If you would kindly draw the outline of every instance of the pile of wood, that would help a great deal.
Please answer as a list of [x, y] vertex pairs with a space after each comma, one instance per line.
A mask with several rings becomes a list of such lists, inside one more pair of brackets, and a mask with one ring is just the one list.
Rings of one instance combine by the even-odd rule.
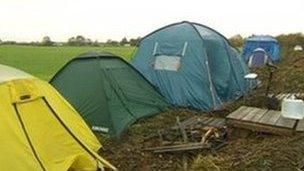
[[220, 118], [202, 116], [200, 117], [193, 117], [181, 122], [178, 117], [175, 125], [168, 130], [164, 130], [159, 132], [159, 137], [161, 144], [161, 146], [144, 149], [151, 152], [155, 153], [168, 153], [179, 152], [208, 149], [215, 150], [225, 145], [226, 143], [226, 137], [227, 133], [226, 132], [225, 119]]

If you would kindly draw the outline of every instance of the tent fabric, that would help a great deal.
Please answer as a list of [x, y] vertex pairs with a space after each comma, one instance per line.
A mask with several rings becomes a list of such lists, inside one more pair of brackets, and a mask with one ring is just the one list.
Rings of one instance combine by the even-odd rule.
[[165, 100], [145, 78], [129, 64], [121, 58], [112, 54], [95, 52], [80, 55], [69, 62], [55, 75], [51, 81], [51, 83], [76, 109], [83, 117], [92, 128], [93, 130], [112, 136], [120, 136], [124, 129], [137, 120], [141, 118], [153, 115], [166, 109], [169, 105]]
[[273, 62], [280, 60], [280, 47], [279, 43], [274, 37], [268, 36], [253, 36], [246, 39], [245, 44], [243, 50], [242, 57], [246, 62], [252, 54], [255, 49], [260, 48], [264, 49], [267, 53]]
[[4, 65], [1, 65], [0, 63], [0, 83], [16, 79], [23, 79], [34, 78], [33, 76], [29, 74], [14, 68]]
[[132, 60], [133, 66], [137, 69], [151, 82], [155, 85], [172, 105], [186, 107], [192, 107], [207, 110], [219, 109], [223, 102], [234, 100], [239, 97], [248, 89], [244, 77], [248, 72], [247, 66], [241, 59], [236, 50], [230, 46], [226, 38], [214, 30], [206, 26], [196, 23], [185, 21], [184, 22], [176, 23], [166, 26], [151, 33], [144, 37], [140, 43], [137, 51]]
[[0, 170], [13, 170], [17, 171], [34, 170], [63, 171], [70, 170], [96, 170], [102, 166], [115, 169], [112, 165], [99, 156], [97, 152], [101, 146], [97, 139], [80, 116], [51, 85], [28, 74], [23, 72], [6, 66], [0, 65], [0, 97], [0, 118], [1, 116], [0, 125], [1, 143], [0, 150], [2, 155], [0, 155]]

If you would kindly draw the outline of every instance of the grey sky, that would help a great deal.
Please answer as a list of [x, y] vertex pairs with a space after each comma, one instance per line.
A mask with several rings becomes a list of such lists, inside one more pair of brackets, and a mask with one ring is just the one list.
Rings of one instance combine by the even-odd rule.
[[134, 37], [143, 36], [162, 26], [175, 22], [186, 20], [198, 22], [213, 28], [228, 37], [239, 33], [245, 36], [253, 34], [266, 34], [277, 35], [283, 33], [304, 32], [304, 0], [298, 0], [207, 0], [128, 0], [27, 0], [0, 0], [0, 39], [5, 40], [30, 41], [40, 41], [44, 35], [49, 35], [53, 41], [66, 41], [69, 37], [81, 34], [94, 40], [104, 41], [110, 39], [120, 40], [124, 35], [128, 38]]

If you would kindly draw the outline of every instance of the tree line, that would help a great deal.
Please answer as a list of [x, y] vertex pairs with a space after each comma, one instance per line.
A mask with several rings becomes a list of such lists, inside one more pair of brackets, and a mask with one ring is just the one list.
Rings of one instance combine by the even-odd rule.
[[138, 42], [142, 39], [140, 37], [134, 38], [129, 39], [129, 40], [125, 37], [123, 38], [119, 41], [109, 39], [105, 42], [99, 42], [98, 40], [94, 40], [94, 41], [81, 35], [77, 35], [68, 39], [66, 42], [58, 42], [52, 41], [52, 39], [48, 36], [44, 36], [40, 42], [26, 42], [6, 41], [2, 41], [0, 38], [0, 44], [9, 44], [14, 45], [12, 44], [27, 45], [47, 46], [93, 46], [109, 45], [110, 46], [136, 46], [140, 43]]
[[[120, 40], [120, 41], [109, 39], [105, 42], [100, 42], [96, 40], [94, 41], [81, 35], [77, 35], [77, 36], [69, 38], [66, 42], [53, 42], [49, 36], [44, 36], [40, 42], [24, 42], [6, 41], [2, 41], [0, 38], [0, 44], [13, 44], [30, 45], [51, 46], [59, 46], [63, 45], [72, 46], [98, 46], [102, 45], [117, 46], [136, 46], [140, 43], [141, 37], [133, 38], [129, 39], [129, 40], [125, 37]], [[297, 45], [299, 45], [304, 46], [304, 34], [302, 33], [295, 33], [291, 34], [282, 34], [275, 37], [283, 48], [292, 48]], [[246, 38], [243, 37], [239, 34], [238, 34], [228, 39], [231, 45], [238, 48], [243, 46]]]
[[[278, 41], [280, 44], [282, 48], [286, 48], [289, 49], [294, 47], [297, 45], [299, 45], [304, 46], [304, 34], [302, 33], [294, 33], [290, 34], [282, 34], [275, 37]], [[243, 47], [246, 38], [244, 38], [240, 35], [238, 34], [234, 36], [233, 36], [230, 38], [229, 39], [230, 44], [235, 47]]]

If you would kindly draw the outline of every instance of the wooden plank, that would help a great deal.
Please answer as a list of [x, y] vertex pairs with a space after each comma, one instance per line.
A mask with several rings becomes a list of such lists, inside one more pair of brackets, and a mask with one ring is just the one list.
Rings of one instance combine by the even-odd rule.
[[191, 125], [197, 122], [198, 122], [198, 118], [196, 117], [192, 117], [188, 119], [181, 122], [180, 125], [180, 126], [185, 127], [189, 125]]
[[283, 92], [280, 98], [280, 100], [283, 100], [285, 98], [286, 94], [284, 93]]
[[[276, 98], [279, 100], [282, 100], [286, 98], [289, 98], [293, 95], [297, 97], [303, 97], [304, 93], [281, 93], [277, 95], [276, 94]], [[268, 96], [270, 97], [274, 94], [270, 94]]]
[[276, 111], [272, 110], [268, 110], [270, 111], [266, 111], [268, 112], [264, 114], [264, 115], [258, 122], [262, 124], [272, 125], [276, 125], [275, 124], [279, 118], [280, 117], [280, 113]]
[[251, 109], [252, 111], [252, 107], [242, 106], [227, 116], [228, 119], [240, 119], [244, 117], [248, 114]]
[[282, 100], [286, 98], [287, 96], [287, 94], [285, 93], [283, 93], [281, 98]]
[[207, 149], [211, 148], [211, 145], [209, 144], [198, 142], [200, 143], [192, 143], [177, 145], [170, 146], [166, 146], [150, 148], [144, 149], [147, 151], [153, 151], [155, 153], [160, 153], [173, 152], [177, 152], [190, 150]]
[[257, 122], [267, 111], [268, 110], [257, 108], [252, 108], [252, 110], [243, 118], [241, 120], [252, 122]]
[[254, 115], [256, 108], [250, 108], [250, 110], [247, 115], [242, 118], [239, 119], [241, 120], [250, 121], [251, 119]]
[[268, 97], [272, 98], [271, 97], [275, 95], [272, 93], [271, 94], [268, 94]]
[[304, 97], [304, 93], [299, 93], [295, 94], [296, 96], [300, 98]]
[[269, 121], [271, 117], [272, 117], [274, 116], [270, 113], [269, 113], [271, 111], [269, 111], [266, 113], [265, 113], [263, 117], [261, 117], [259, 121], [258, 122], [258, 123], [267, 124], [268, 124], [268, 120]]
[[281, 93], [280, 93], [276, 95], [276, 99], [277, 97], [278, 101], [281, 95]]
[[[232, 117], [227, 117], [227, 122], [228, 126], [233, 127], [241, 128], [244, 129], [248, 129], [261, 132], [267, 132], [275, 134], [288, 134], [296, 132], [294, 131], [300, 132], [304, 132], [304, 119], [299, 121], [298, 124], [296, 119], [285, 118], [281, 116], [281, 112], [279, 111], [270, 110], [257, 108], [252, 108], [248, 107], [250, 108], [243, 108], [241, 112], [244, 113], [248, 112], [246, 116], [242, 115], [239, 111]], [[239, 116], [244, 116], [243, 119]]]
[[225, 121], [225, 119], [221, 118], [216, 118], [211, 122], [209, 124], [210, 126], [219, 127], [224, 125]]
[[215, 125], [217, 122], [218, 120], [219, 119], [214, 117], [213, 120], [212, 120], [207, 124], [210, 126]]
[[284, 94], [283, 98], [282, 99], [282, 100], [287, 98], [292, 95], [291, 93], [288, 93]]
[[226, 119], [223, 119], [220, 123], [219, 121], [219, 126], [223, 126], [226, 125]]
[[293, 129], [294, 125], [296, 124], [296, 120], [294, 119], [284, 118], [284, 117], [280, 115], [280, 116], [275, 124], [275, 126], [283, 127]]
[[304, 130], [304, 119], [300, 119], [302, 120], [299, 120], [296, 128], [296, 131], [301, 132], [303, 132]]
[[202, 121], [204, 122], [201, 122], [205, 125], [210, 125], [208, 124], [214, 120], [214, 119], [215, 118], [211, 117], [209, 118], [208, 118]]
[[284, 93], [283, 94], [281, 100], [282, 98], [282, 100], [287, 97], [288, 94]]
[[236, 118], [239, 114], [240, 113], [247, 108], [246, 106], [242, 106], [240, 107], [228, 115], [227, 118]]
[[253, 118], [251, 118], [251, 122], [257, 122], [261, 119], [260, 118], [264, 116], [264, 114], [266, 114], [268, 110], [266, 109], [262, 109], [258, 108], [255, 110], [255, 114]]
[[218, 127], [223, 126], [225, 123], [225, 119], [221, 118], [209, 117], [206, 116], [200, 117], [195, 116], [185, 120], [180, 123], [180, 126], [177, 125], [177, 124], [171, 127], [172, 131], [173, 130], [179, 129], [179, 127], [186, 128], [190, 126], [201, 124], [199, 125], [206, 125]]
[[271, 125], [266, 125], [257, 123], [247, 122], [242, 121], [238, 120], [237, 120], [232, 119], [227, 121], [228, 127], [233, 130], [238, 129], [244, 129], [253, 131], [269, 133], [279, 135], [292, 135], [296, 132], [292, 129], [281, 127], [275, 127]]
[[277, 97], [278, 100], [282, 100], [284, 96], [283, 92], [282, 94], [281, 92]]
[[199, 121], [197, 117], [192, 117], [190, 118], [185, 120], [180, 123], [180, 126], [177, 125], [177, 124], [174, 126], [170, 128], [173, 129], [179, 129], [179, 127], [183, 127], [184, 128], [190, 125], [192, 125], [196, 123], [196, 122], [200, 122]]

